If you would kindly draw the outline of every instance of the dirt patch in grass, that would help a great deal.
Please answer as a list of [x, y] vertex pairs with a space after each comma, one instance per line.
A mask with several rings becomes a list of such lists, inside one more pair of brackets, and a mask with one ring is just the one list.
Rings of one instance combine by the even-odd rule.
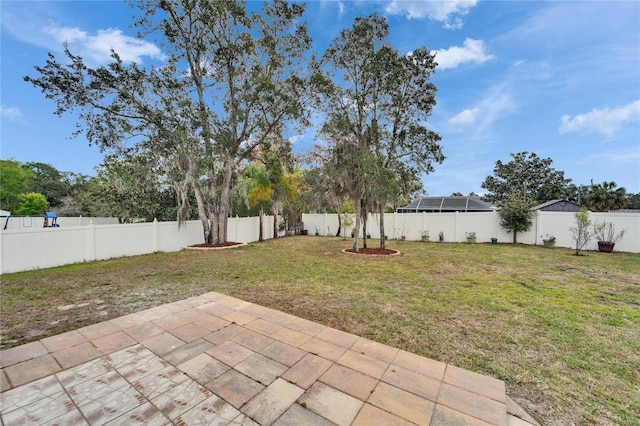
[[0, 315], [1, 346], [7, 348], [169, 302], [215, 291], [279, 310], [454, 365], [505, 380], [508, 394], [543, 424], [640, 424], [636, 413], [640, 412], [640, 295], [640, 255], [621, 253], [603, 254], [591, 251], [578, 258], [570, 250], [510, 245], [388, 242], [388, 249], [402, 248], [402, 254], [390, 262], [388, 256], [346, 256], [342, 253], [351, 243], [334, 237], [295, 236], [224, 250], [207, 251], [193, 250], [122, 258], [2, 276]]
[[208, 244], [204, 243], [200, 244], [196, 244], [188, 246], [185, 248], [192, 249], [217, 249], [230, 248], [244, 245], [243, 243], [237, 242], [224, 242], [226, 243]]
[[352, 250], [354, 249], [347, 249], [343, 250], [344, 253], [364, 255], [371, 255], [386, 256], [395, 255], [399, 254], [399, 251], [391, 249], [373, 248], [359, 248], [357, 253]]

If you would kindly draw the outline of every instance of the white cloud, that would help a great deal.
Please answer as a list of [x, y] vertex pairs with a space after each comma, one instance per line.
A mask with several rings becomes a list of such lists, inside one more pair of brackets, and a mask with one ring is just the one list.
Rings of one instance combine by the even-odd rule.
[[17, 107], [8, 107], [4, 105], [0, 105], [0, 116], [5, 117], [11, 119], [17, 119], [22, 117], [22, 114], [21, 110]]
[[448, 123], [452, 125], [459, 125], [470, 124], [476, 121], [477, 118], [480, 111], [478, 107], [470, 109], [466, 109], [455, 116], [448, 120]]
[[474, 107], [465, 109], [448, 120], [448, 124], [459, 129], [467, 126], [474, 125], [476, 135], [479, 135], [492, 126], [494, 122], [501, 118], [514, 109], [515, 102], [513, 101], [513, 97], [506, 85], [501, 85], [492, 88]]
[[342, 1], [338, 1], [338, 17], [340, 20], [343, 16], [345, 11], [345, 6], [343, 2]]
[[385, 12], [394, 15], [405, 15], [410, 19], [421, 19], [428, 18], [432, 20], [442, 22], [444, 28], [451, 29], [460, 29], [464, 24], [462, 17], [467, 14], [469, 10], [477, 4], [477, 0], [421, 1], [392, 0], [388, 2], [385, 8]]
[[3, 18], [0, 22], [3, 30], [19, 40], [55, 52], [62, 52], [64, 43], [68, 43], [69, 48], [73, 54], [81, 56], [87, 60], [100, 65], [111, 62], [110, 49], [114, 49], [124, 61], [142, 63], [144, 57], [162, 60], [164, 56], [158, 47], [153, 44], [138, 38], [126, 35], [120, 30], [116, 28], [111, 28], [90, 32], [75, 26], [66, 26], [59, 23], [68, 20], [52, 2], [46, 2], [38, 3], [38, 7], [25, 6], [26, 2], [3, 2], [2, 9]]
[[640, 99], [628, 104], [611, 109], [607, 108], [601, 109], [594, 108], [589, 112], [572, 117], [564, 114], [561, 118], [562, 123], [559, 129], [559, 133], [565, 133], [576, 132], [584, 130], [591, 132], [599, 133], [606, 138], [611, 138], [624, 122], [640, 121]]
[[438, 62], [438, 69], [443, 69], [454, 68], [464, 63], [470, 62], [473, 63], [482, 63], [490, 60], [494, 58], [494, 56], [486, 53], [484, 41], [466, 38], [464, 42], [463, 46], [453, 46], [447, 49], [436, 50], [436, 62]]
[[75, 54], [89, 58], [95, 62], [101, 64], [107, 63], [111, 61], [111, 49], [115, 50], [123, 61], [140, 63], [143, 62], [143, 57], [149, 57], [157, 59], [162, 59], [163, 55], [158, 47], [153, 44], [141, 39], [125, 35], [122, 31], [116, 28], [110, 28], [103, 30], [99, 30], [94, 34], [90, 34], [77, 28], [63, 27], [52, 25], [43, 29], [43, 32], [54, 39], [60, 45], [67, 43], [71, 51]]

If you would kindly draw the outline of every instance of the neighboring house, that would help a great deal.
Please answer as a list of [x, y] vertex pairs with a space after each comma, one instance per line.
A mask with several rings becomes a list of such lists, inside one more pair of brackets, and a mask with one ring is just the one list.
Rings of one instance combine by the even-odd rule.
[[582, 207], [581, 205], [572, 200], [562, 199], [558, 199], [556, 200], [552, 200], [538, 205], [532, 208], [535, 211], [544, 211], [567, 212], [579, 212]]
[[411, 213], [424, 212], [431, 213], [456, 212], [490, 212], [495, 210], [494, 206], [488, 202], [482, 201], [479, 197], [473, 196], [450, 196], [448, 197], [423, 197], [413, 200], [411, 204], [397, 209], [397, 213]]

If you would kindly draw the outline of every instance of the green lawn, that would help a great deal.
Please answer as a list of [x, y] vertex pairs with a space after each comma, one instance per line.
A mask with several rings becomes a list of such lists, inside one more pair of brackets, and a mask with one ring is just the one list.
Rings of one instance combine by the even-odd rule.
[[339, 253], [351, 243], [340, 238], [310, 237], [284, 238], [234, 249], [208, 252], [186, 251], [133, 257], [2, 276], [1, 336], [5, 348], [186, 297], [216, 291], [280, 310], [406, 350], [505, 380], [509, 395], [543, 424], [640, 424], [640, 274], [640, 254], [588, 252], [577, 258], [571, 250], [501, 244], [449, 244], [389, 241], [388, 246], [403, 251], [400, 256], [372, 257]]

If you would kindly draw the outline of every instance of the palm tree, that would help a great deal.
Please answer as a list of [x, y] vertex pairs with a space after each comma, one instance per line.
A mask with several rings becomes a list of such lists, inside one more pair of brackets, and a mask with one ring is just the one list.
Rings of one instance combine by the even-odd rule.
[[259, 208], [259, 241], [263, 241], [263, 223], [264, 207], [265, 203], [271, 199], [274, 191], [273, 186], [269, 179], [268, 173], [264, 164], [255, 162], [248, 165], [245, 169], [244, 173], [248, 180], [248, 184], [249, 188], [247, 194], [249, 207], [252, 208], [257, 205]]
[[615, 210], [623, 208], [627, 205], [628, 201], [626, 197], [626, 189], [622, 187], [616, 189], [617, 185], [615, 182], [607, 182], [605, 181], [601, 184], [591, 184], [589, 192], [586, 197], [585, 203], [588, 208], [597, 211], [602, 211]]

